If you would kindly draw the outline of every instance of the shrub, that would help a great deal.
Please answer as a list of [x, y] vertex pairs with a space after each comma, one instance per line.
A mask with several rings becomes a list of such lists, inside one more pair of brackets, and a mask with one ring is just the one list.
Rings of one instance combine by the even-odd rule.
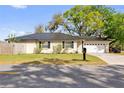
[[34, 50], [35, 55], [36, 54], [40, 54], [42, 49], [43, 48], [38, 46], [40, 45], [38, 43], [35, 49]]
[[53, 53], [55, 53], [60, 54], [62, 49], [62, 46], [60, 45], [56, 45], [58, 46], [53, 46]]
[[41, 52], [41, 48], [36, 47], [34, 50], [35, 55], [36, 54], [40, 54]]
[[62, 54], [66, 54], [68, 50], [67, 48], [64, 48], [62, 52]]

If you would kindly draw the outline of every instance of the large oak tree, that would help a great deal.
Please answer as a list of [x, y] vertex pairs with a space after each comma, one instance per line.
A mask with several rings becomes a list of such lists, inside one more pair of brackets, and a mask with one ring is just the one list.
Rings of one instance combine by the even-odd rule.
[[101, 37], [104, 36], [103, 32], [108, 30], [108, 24], [109, 26], [112, 20], [112, 16], [114, 12], [115, 11], [111, 8], [104, 6], [84, 6], [80, 5], [82, 6], [76, 6], [72, 8], [64, 13], [65, 22], [65, 26], [66, 30], [70, 32], [74, 32], [80, 36], [86, 35], [90, 36], [93, 35]]

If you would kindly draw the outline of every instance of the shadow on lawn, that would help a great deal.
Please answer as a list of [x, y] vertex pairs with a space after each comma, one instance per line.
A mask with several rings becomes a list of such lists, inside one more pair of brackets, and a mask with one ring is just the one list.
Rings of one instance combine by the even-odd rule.
[[[79, 63], [79, 61], [81, 65], [83, 61], [84, 62], [86, 62], [81, 59], [75, 59], [69, 60], [65, 59], [67, 60], [63, 59], [53, 58], [45, 58], [42, 60], [40, 61], [45, 63], [46, 62], [54, 64], [63, 64], [76, 63], [76, 62]], [[85, 60], [88, 62], [89, 62], [89, 60]]]
[[32, 62], [26, 63], [18, 65], [11, 67], [14, 69], [9, 72], [18, 72], [17, 74], [11, 75], [0, 75], [0, 87], [11, 87], [22, 88], [20, 87], [29, 88], [71, 88], [75, 87], [73, 88], [79, 87], [77, 88], [86, 87], [99, 87], [105, 88], [103, 87], [124, 87], [124, 66], [119, 65], [111, 66], [98, 66], [94, 68], [94, 66], [81, 66], [77, 65], [75, 66], [53, 65], [43, 65], [38, 61], [34, 61]]

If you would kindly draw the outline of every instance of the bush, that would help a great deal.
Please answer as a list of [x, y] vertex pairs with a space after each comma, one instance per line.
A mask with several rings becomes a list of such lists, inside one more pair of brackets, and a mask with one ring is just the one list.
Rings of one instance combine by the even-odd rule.
[[34, 53], [36, 54], [40, 54], [42, 49], [37, 47], [34, 49]]
[[64, 48], [62, 52], [62, 54], [66, 54], [68, 50], [67, 48]]
[[38, 46], [40, 45], [38, 43], [35, 49], [34, 50], [35, 55], [36, 54], [40, 54], [42, 49], [43, 48]]
[[60, 54], [62, 49], [62, 46], [60, 45], [56, 45], [58, 46], [53, 46], [53, 53], [55, 53]]

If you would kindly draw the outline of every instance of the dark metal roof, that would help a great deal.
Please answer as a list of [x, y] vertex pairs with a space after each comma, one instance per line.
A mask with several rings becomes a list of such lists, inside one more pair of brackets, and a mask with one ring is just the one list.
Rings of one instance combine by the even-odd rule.
[[[101, 38], [92, 36], [84, 36], [80, 37], [78, 36], [74, 36], [62, 33], [40, 33], [36, 34], [31, 34], [22, 36], [16, 37], [16, 41], [26, 41], [31, 40], [42, 41], [57, 40], [78, 40], [93, 41], [111, 41], [113, 40], [109, 40], [105, 38]], [[5, 39], [6, 41], [9, 39]]]
[[[40, 40], [38, 41], [43, 40], [77, 40], [82, 39], [82, 38], [78, 36], [74, 36], [62, 33], [40, 33], [36, 34], [33, 34], [27, 35], [16, 37], [17, 42], [19, 39], [19, 41], [24, 40], [22, 41], [29, 40]], [[6, 38], [6, 40], [7, 40], [7, 39]]]

